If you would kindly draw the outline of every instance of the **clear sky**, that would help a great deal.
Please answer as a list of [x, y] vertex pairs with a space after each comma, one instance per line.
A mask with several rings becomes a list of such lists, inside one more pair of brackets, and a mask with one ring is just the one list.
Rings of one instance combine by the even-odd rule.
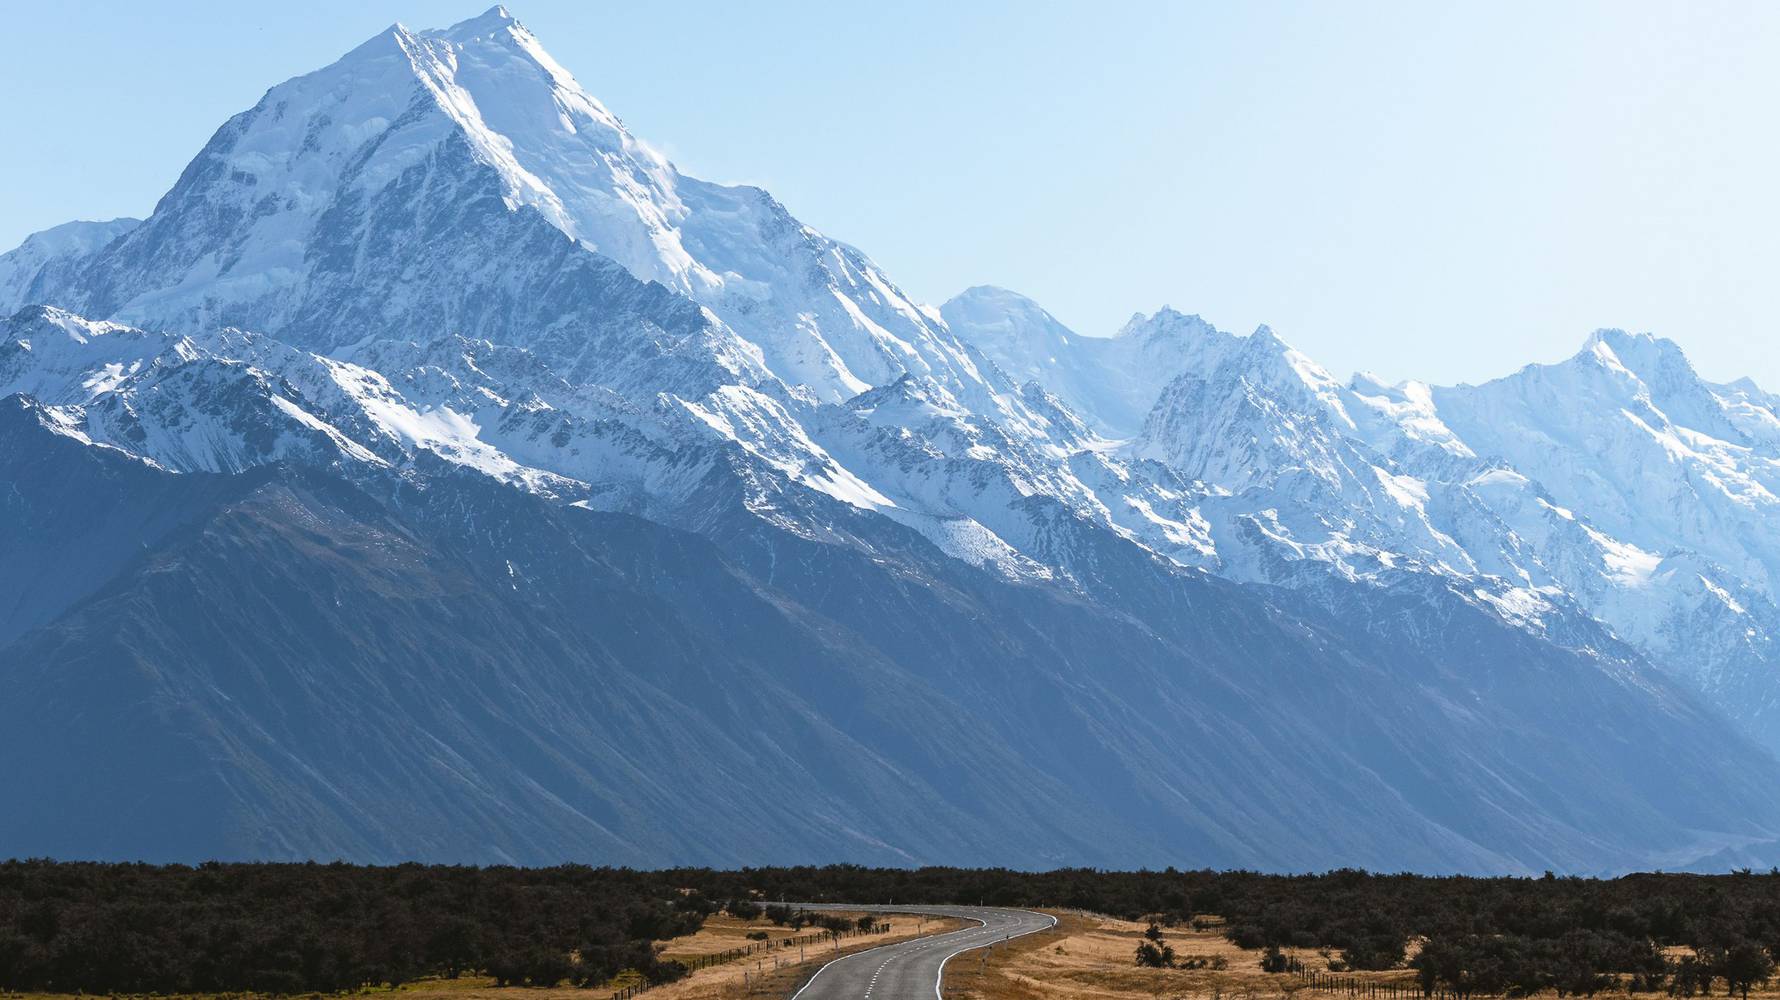
[[[1340, 375], [1363, 368], [1387, 377], [1473, 382], [1572, 353], [1596, 326], [1650, 330], [1680, 341], [1708, 377], [1747, 375], [1780, 390], [1780, 127], [1780, 4], [1600, 2], [1451, 4], [904, 2], [890, 4], [515, 0], [508, 6], [595, 95], [692, 175], [766, 185], [804, 221], [869, 253], [914, 296], [937, 303], [970, 284], [995, 283], [1029, 294], [1082, 333], [1112, 333], [1132, 312], [1169, 304], [1240, 332], [1265, 322]], [[488, 2], [329, 0], [259, 4], [197, 0], [170, 5], [63, 0], [5, 16], [10, 33], [0, 71], [0, 245], [66, 219], [145, 214], [214, 129], [281, 79], [324, 65], [393, 21], [431, 28], [478, 14]]]

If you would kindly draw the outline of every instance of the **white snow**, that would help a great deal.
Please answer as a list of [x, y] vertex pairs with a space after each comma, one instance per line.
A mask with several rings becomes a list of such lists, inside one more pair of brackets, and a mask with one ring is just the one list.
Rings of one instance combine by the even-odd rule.
[[[237, 469], [283, 459], [384, 468], [434, 455], [563, 501], [669, 516], [707, 475], [733, 460], [761, 517], [801, 517], [781, 496], [842, 503], [899, 520], [958, 558], [1019, 578], [1088, 572], [1045, 516], [1076, 518], [1185, 567], [1314, 592], [1334, 579], [1387, 586], [1410, 575], [1435, 580], [1535, 631], [1580, 607], [1681, 675], [1718, 677], [1780, 630], [1780, 402], [1751, 383], [1707, 384], [1668, 340], [1601, 330], [1572, 358], [1476, 386], [1389, 385], [1364, 374], [1343, 382], [1265, 327], [1240, 338], [1168, 307], [1134, 318], [1113, 337], [1081, 337], [1023, 296], [979, 286], [936, 309], [914, 303], [862, 254], [801, 224], [765, 191], [688, 178], [583, 89], [506, 10], [498, 8], [442, 31], [389, 28], [327, 68], [280, 84], [237, 123], [212, 180], [161, 211], [229, 221], [189, 263], [157, 271], [153, 252], [136, 261], [152, 280], [104, 321], [53, 308], [10, 319], [0, 343], [0, 392], [38, 396], [60, 433], [180, 469]], [[551, 366], [577, 361], [474, 340], [364, 341], [326, 359], [215, 322], [253, 304], [270, 327], [288, 318], [279, 294], [318, 277], [310, 252], [317, 227], [342, 198], [389, 200], [394, 215], [478, 198], [540, 216], [576, 244], [694, 301], [712, 323], [708, 338], [659, 345], [693, 375], [669, 385], [595, 364], [570, 376]], [[87, 260], [133, 244], [134, 220], [51, 229], [0, 258], [0, 305], [61, 280]], [[437, 190], [390, 192], [444, 151], [468, 147], [478, 168]], [[508, 291], [507, 262], [467, 260], [464, 281]], [[178, 331], [148, 333], [113, 321], [133, 318]], [[394, 292], [389, 311], [424, 307]]]

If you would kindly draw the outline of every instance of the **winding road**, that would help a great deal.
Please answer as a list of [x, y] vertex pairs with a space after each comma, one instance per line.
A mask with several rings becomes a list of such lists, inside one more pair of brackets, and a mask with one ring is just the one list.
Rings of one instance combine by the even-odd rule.
[[980, 926], [895, 943], [843, 956], [824, 965], [794, 994], [792, 1000], [925, 1000], [930, 997], [942, 1000], [941, 980], [946, 962], [955, 955], [1054, 927], [1057, 921], [1049, 915], [1022, 910], [963, 906], [874, 906], [826, 904], [805, 904], [804, 909], [820, 909], [924, 914], [978, 922]]

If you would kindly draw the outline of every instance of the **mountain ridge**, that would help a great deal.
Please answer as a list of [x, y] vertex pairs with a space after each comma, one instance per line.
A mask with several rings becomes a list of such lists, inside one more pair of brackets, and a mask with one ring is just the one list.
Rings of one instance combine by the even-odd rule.
[[[1606, 533], [1513, 463], [1466, 448], [1441, 414], [1483, 398], [1338, 381], [1265, 329], [1238, 338], [1172, 309], [1135, 319], [1114, 339], [1080, 338], [1008, 294], [919, 308], [861, 253], [801, 225], [768, 193], [687, 178], [627, 131], [502, 8], [445, 30], [389, 29], [323, 70], [282, 83], [217, 131], [146, 221], [72, 231], [0, 258], [0, 445], [18, 524], [48, 528], [49, 544], [0, 532], [1, 555], [24, 566], [0, 650], [0, 674], [20, 695], [5, 725], [36, 748], [0, 792], [29, 807], [0, 832], [0, 849], [194, 859], [203, 852], [400, 860], [404, 840], [430, 859], [744, 864], [770, 860], [1064, 864], [1608, 871], [1759, 852], [1780, 838], [1779, 763], [1700, 699], [1758, 705], [1767, 653], [1735, 629], [1769, 610], [1755, 586], [1684, 550], [1645, 573], [1648, 549]], [[103, 775], [134, 821], [87, 830], [68, 768]], [[1704, 634], [1721, 638], [1714, 685], [1650, 662]], [[1723, 408], [1754, 442], [1768, 405], [1750, 386]], [[1669, 610], [1657, 634], [1619, 636], [1605, 619]], [[1024, 323], [1046, 323], [1043, 356], [1015, 359]], [[1740, 453], [1675, 432], [1709, 468]], [[1689, 388], [1658, 356], [1663, 399]], [[113, 529], [79, 542], [82, 511]], [[1622, 586], [1636, 569], [1662, 603]]]
[[[1773, 611], [1773, 474], [1780, 466], [1772, 401], [1752, 383], [1716, 385], [1699, 377], [1673, 340], [1606, 329], [1590, 334], [1574, 356], [1554, 364], [1534, 364], [1476, 386], [1439, 387], [1413, 381], [1388, 386], [1362, 373], [1342, 383], [1264, 328], [1227, 349], [1202, 352], [1174, 374], [1125, 452], [1133, 459], [1158, 461], [1210, 490], [1200, 507], [1234, 507], [1224, 517], [1249, 518], [1270, 510], [1268, 538], [1353, 576], [1367, 576], [1384, 560], [1424, 559], [1459, 576], [1507, 581], [1526, 603], [1566, 596], [1619, 631], [1676, 675], [1689, 679], [1770, 746], [1780, 746], [1772, 711], [1780, 684]], [[1019, 350], [1019, 339], [999, 328], [989, 337], [991, 355]], [[1221, 567], [1241, 579], [1258, 576], [1254, 565], [1231, 559]], [[1059, 333], [1048, 327], [1031, 334], [1040, 351], [1052, 350]], [[1073, 362], [1090, 373], [1106, 360], [1083, 353]], [[1690, 519], [1719, 519], [1722, 529], [1685, 528]], [[1247, 497], [1233, 501], [1213, 494], [1220, 490]], [[1006, 317], [1030, 315], [1022, 306], [1005, 312]], [[1056, 391], [1072, 403], [1066, 381]]]

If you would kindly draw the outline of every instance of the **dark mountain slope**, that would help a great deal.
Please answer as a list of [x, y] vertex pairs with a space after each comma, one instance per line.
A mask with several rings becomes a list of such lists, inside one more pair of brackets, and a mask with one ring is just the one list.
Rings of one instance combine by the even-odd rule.
[[[150, 555], [71, 617], [0, 654], [22, 758], [8, 763], [11, 802], [0, 851], [72, 856], [441, 858], [462, 860], [595, 858], [636, 863], [823, 855], [908, 860], [893, 844], [961, 854], [987, 849], [983, 828], [900, 777], [787, 688], [831, 702], [868, 703], [871, 657], [824, 648], [817, 637], [785, 624], [739, 580], [725, 587], [708, 547], [641, 522], [568, 511], [569, 530], [548, 507], [518, 511], [537, 553], [552, 552], [546, 582], [532, 578], [518, 551], [506, 587], [487, 577], [463, 538], [428, 537], [352, 486], [280, 470]], [[705, 616], [695, 619], [669, 601], [689, 569], [699, 576]], [[936, 733], [964, 737], [966, 720], [937, 703], [926, 714]], [[627, 578], [602, 561], [604, 546], [650, 568], [654, 579]]]
[[[353, 484], [329, 474], [276, 466], [233, 477], [174, 476], [137, 464], [118, 501], [187, 489], [184, 521], [158, 533], [108, 585], [0, 652], [9, 759], [0, 771], [0, 853], [197, 860], [208, 856], [739, 864], [835, 857], [880, 862], [1191, 864], [1302, 868], [1348, 863], [1429, 869], [1576, 867], [1585, 858], [1691, 857], [1780, 828], [1762, 789], [1776, 768], [1749, 745], [1711, 736], [1711, 719], [1666, 689], [1640, 690], [1466, 608], [1453, 608], [1444, 661], [1394, 641], [1356, 650], [1308, 609], [1266, 603], [1259, 591], [1171, 574], [1125, 545], [1099, 554], [1137, 612], [1117, 612], [1055, 586], [1016, 586], [948, 559], [902, 527], [837, 504], [826, 514], [842, 546], [775, 529], [712, 493], [709, 540], [632, 518], [557, 506], [448, 467]], [[6, 427], [7, 454], [42, 456], [15, 484], [27, 510], [118, 457], [17, 419]], [[1559, 685], [1588, 701], [1590, 718], [1612, 719], [1620, 743], [1554, 723], [1544, 702]], [[1568, 770], [1532, 766], [1547, 752], [1575, 762]]]
[[[973, 704], [1031, 761], [1079, 786], [1107, 789], [1107, 815], [1138, 827], [1169, 830], [1167, 859], [1225, 857], [1228, 863], [1306, 869], [1353, 863], [1376, 867], [1601, 870], [1690, 860], [1718, 837], [1741, 842], [1775, 823], [1771, 757], [1747, 740], [1725, 732], [1718, 716], [1678, 684], [1656, 674], [1602, 630], [1546, 642], [1454, 593], [1411, 577], [1395, 588], [1338, 588], [1320, 603], [1299, 594], [1188, 576], [1059, 512], [1055, 530], [1080, 552], [1090, 547], [1095, 593], [1120, 602], [1116, 611], [1090, 596], [1073, 602], [946, 571], [949, 561], [911, 545], [895, 555], [900, 565], [923, 567], [865, 605], [824, 581], [865, 576], [872, 559], [841, 547], [807, 544], [764, 531], [732, 538], [726, 544], [745, 564], [791, 566], [775, 583], [907, 663], [926, 663], [937, 685]], [[1148, 649], [1110, 645], [1104, 628], [1109, 616], [1146, 636]], [[1030, 640], [1013, 650], [998, 644], [1023, 631]], [[1027, 709], [1016, 725], [1007, 718], [1013, 704]], [[1016, 623], [989, 634], [982, 622]]]
[[240, 487], [222, 475], [171, 476], [135, 458], [47, 430], [45, 409], [25, 396], [0, 398], [0, 567], [0, 645], [50, 620], [112, 579], [128, 561], [215, 502], [233, 496]]

